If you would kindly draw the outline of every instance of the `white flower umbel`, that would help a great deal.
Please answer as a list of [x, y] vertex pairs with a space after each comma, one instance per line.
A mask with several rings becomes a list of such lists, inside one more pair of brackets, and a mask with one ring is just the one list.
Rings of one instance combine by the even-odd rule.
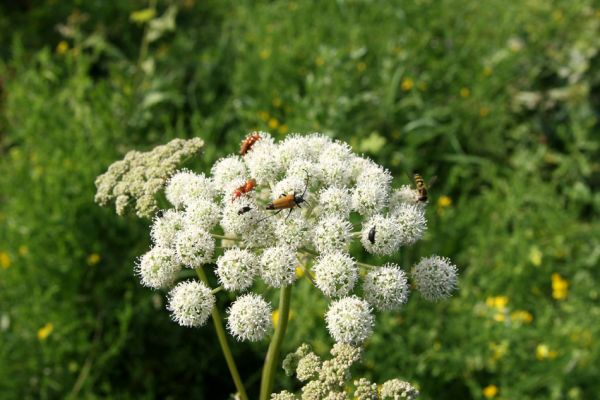
[[416, 288], [426, 300], [434, 302], [448, 298], [457, 287], [457, 267], [451, 263], [450, 259], [437, 256], [430, 256], [432, 257], [422, 258], [420, 262], [412, 268], [412, 276]]
[[361, 242], [364, 248], [370, 253], [378, 255], [391, 255], [399, 250], [402, 238], [400, 229], [398, 223], [395, 218], [385, 217], [381, 215], [376, 215], [363, 224], [361, 235]]
[[348, 218], [352, 208], [352, 199], [350, 191], [346, 188], [340, 188], [334, 186], [334, 187], [324, 187], [319, 194], [319, 204], [322, 214], [329, 215], [335, 215], [344, 219]]
[[160, 247], [154, 247], [141, 257], [136, 267], [136, 273], [139, 275], [142, 285], [152, 288], [157, 289], [169, 287], [175, 282], [178, 273], [181, 269], [181, 265], [178, 261], [174, 250], [170, 248]]
[[209, 199], [213, 199], [217, 194], [214, 182], [203, 174], [197, 174], [186, 170], [182, 170], [173, 175], [169, 180], [165, 189], [165, 195], [170, 203], [177, 208], [185, 206], [192, 201], [200, 198]]
[[259, 132], [262, 138], [254, 143], [250, 150], [244, 155], [244, 160], [250, 172], [250, 175], [260, 184], [266, 184], [277, 180], [278, 176], [282, 174], [282, 164], [278, 147], [267, 133]]
[[296, 278], [295, 270], [297, 263], [295, 251], [287, 246], [277, 246], [265, 249], [260, 260], [260, 275], [263, 281], [268, 285], [275, 288], [286, 286], [294, 282]]
[[185, 223], [189, 225], [193, 225], [197, 227], [208, 231], [218, 224], [221, 218], [221, 210], [219, 206], [212, 201], [204, 199], [198, 199], [191, 202], [187, 207], [184, 216]]
[[150, 234], [153, 242], [155, 246], [164, 247], [173, 247], [176, 235], [184, 228], [184, 216], [183, 212], [170, 209], [166, 211], [160, 216], [154, 218]]
[[331, 303], [325, 317], [328, 330], [335, 341], [350, 344], [360, 344], [371, 335], [374, 322], [374, 318], [369, 305], [366, 301], [354, 296], [340, 299]]
[[413, 204], [403, 203], [394, 212], [392, 216], [396, 221], [400, 231], [401, 245], [409, 245], [413, 244], [422, 238], [423, 235], [427, 228], [427, 222], [425, 216], [423, 207]]
[[398, 266], [394, 264], [387, 264], [382, 267], [369, 272], [364, 279], [363, 288], [364, 296], [367, 301], [377, 309], [384, 311], [397, 309], [408, 301], [409, 289], [407, 278], [405, 272]]
[[229, 332], [239, 341], [258, 341], [265, 337], [272, 327], [271, 311], [271, 307], [261, 296], [254, 294], [247, 294], [238, 298], [231, 306], [228, 310], [228, 319], [227, 324]]
[[245, 290], [251, 286], [257, 271], [258, 263], [257, 257], [251, 252], [245, 249], [233, 248], [225, 251], [223, 255], [218, 258], [216, 263], [217, 265], [216, 273], [220, 282], [226, 290], [237, 291]]
[[235, 155], [230, 156], [219, 159], [213, 166], [211, 170], [211, 174], [218, 189], [224, 192], [226, 187], [231, 181], [240, 180], [245, 181], [248, 175], [248, 171], [246, 165], [240, 157]]
[[181, 263], [191, 268], [197, 268], [210, 261], [214, 253], [214, 249], [215, 245], [214, 240], [211, 235], [202, 229], [193, 225], [188, 225], [185, 229], [178, 234], [176, 240], [176, 249], [177, 257]]
[[210, 289], [204, 283], [196, 281], [186, 281], [180, 283], [171, 290], [168, 297], [168, 304], [167, 308], [171, 313], [173, 320], [182, 326], [191, 327], [197, 327], [205, 324], [215, 304], [215, 298]]
[[316, 276], [315, 281], [317, 286], [323, 293], [329, 297], [338, 297], [347, 295], [353, 288], [356, 282], [358, 275], [358, 269], [354, 260], [347, 254], [339, 252], [332, 252], [324, 255], [319, 258], [313, 268]]
[[349, 244], [351, 238], [350, 234], [352, 226], [348, 221], [339, 217], [334, 215], [326, 216], [319, 220], [315, 228], [313, 240], [315, 246], [319, 252], [324, 253], [334, 251], [346, 250]]

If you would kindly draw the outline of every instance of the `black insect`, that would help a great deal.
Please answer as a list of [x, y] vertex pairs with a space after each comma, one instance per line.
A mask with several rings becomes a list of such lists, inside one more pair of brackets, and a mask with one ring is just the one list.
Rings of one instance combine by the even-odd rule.
[[240, 215], [244, 214], [248, 212], [252, 209], [250, 206], [245, 206], [241, 208], [238, 211], [238, 215]]
[[376, 230], [376, 226], [373, 226], [370, 230], [368, 234], [368, 239], [372, 245], [375, 241]]

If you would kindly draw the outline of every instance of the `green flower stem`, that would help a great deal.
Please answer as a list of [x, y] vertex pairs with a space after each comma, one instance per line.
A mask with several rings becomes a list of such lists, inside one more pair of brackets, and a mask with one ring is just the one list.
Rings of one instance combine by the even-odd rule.
[[216, 234], [211, 234], [212, 237], [218, 239], [228, 240], [235, 241], [241, 241], [242, 239], [235, 237], [230, 237], [222, 235]]
[[365, 263], [357, 262], [356, 263], [357, 265], [362, 267], [369, 268], [377, 268], [377, 266]]
[[215, 294], [219, 292], [225, 288], [221, 285], [216, 288], [212, 289], [212, 294]]
[[281, 346], [286, 330], [288, 322], [290, 308], [291, 292], [292, 284], [281, 288], [280, 295], [278, 320], [274, 335], [270, 343], [262, 372], [262, 376], [259, 400], [269, 400], [272, 390], [276, 371], [279, 365], [279, 355]]
[[[246, 392], [238, 371], [232, 354], [228, 344], [221, 317], [217, 306], [215, 305], [211, 312], [213, 321], [220, 345], [228, 367], [241, 400], [248, 400], [248, 396]], [[196, 270], [200, 279], [208, 286], [209, 284], [206, 274], [202, 268], [197, 268]]]

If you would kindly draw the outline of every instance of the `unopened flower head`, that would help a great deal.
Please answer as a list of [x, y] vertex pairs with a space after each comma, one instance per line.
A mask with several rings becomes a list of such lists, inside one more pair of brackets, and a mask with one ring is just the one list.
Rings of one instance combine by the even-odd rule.
[[275, 288], [286, 286], [294, 282], [296, 278], [295, 270], [297, 263], [295, 251], [287, 246], [276, 246], [265, 249], [260, 260], [260, 274], [263, 281], [268, 285]]
[[213, 166], [211, 170], [211, 174], [215, 183], [216, 187], [223, 191], [230, 182], [237, 180], [245, 180], [248, 175], [247, 167], [243, 161], [239, 156], [233, 155], [219, 159]]
[[258, 262], [256, 255], [248, 250], [236, 248], [233, 248], [226, 251], [223, 255], [218, 258], [216, 273], [220, 282], [226, 290], [239, 291], [244, 290], [250, 287], [257, 272]]
[[419, 394], [418, 390], [409, 383], [398, 379], [392, 379], [382, 384], [381, 391], [381, 400], [395, 400], [399, 399], [414, 400], [418, 398]]
[[195, 200], [200, 199], [207, 199], [212, 200], [216, 194], [216, 190], [213, 180], [202, 174], [197, 174], [186, 170], [182, 170], [173, 175], [168, 182], [165, 190], [165, 194], [170, 203], [177, 208], [183, 207]]
[[420, 262], [412, 269], [412, 275], [416, 288], [426, 300], [433, 301], [437, 301], [449, 298], [457, 286], [457, 267], [451, 263], [450, 259], [437, 256], [430, 256], [432, 257], [422, 258]]
[[191, 202], [187, 207], [184, 216], [185, 223], [189, 225], [193, 225], [197, 227], [208, 231], [218, 224], [221, 218], [221, 210], [217, 204], [212, 201], [204, 199], [198, 199]]
[[181, 269], [181, 265], [178, 261], [174, 249], [163, 247], [154, 247], [141, 257], [135, 271], [140, 277], [142, 285], [152, 288], [157, 289], [169, 287], [175, 282], [178, 273]]
[[378, 310], [390, 310], [397, 309], [408, 301], [409, 289], [407, 278], [405, 273], [399, 266], [392, 264], [387, 264], [384, 266], [370, 271], [365, 277], [363, 286], [364, 296], [366, 300]]
[[167, 210], [161, 215], [155, 217], [151, 229], [151, 237], [155, 246], [166, 247], [173, 247], [174, 245], [176, 236], [184, 227], [184, 216], [183, 212], [174, 210]]
[[401, 245], [409, 245], [413, 244], [422, 238], [427, 228], [427, 222], [424, 213], [423, 207], [415, 204], [404, 203], [397, 208], [392, 215], [398, 225], [400, 231]]
[[324, 215], [336, 215], [344, 219], [348, 218], [352, 208], [352, 199], [350, 191], [346, 188], [341, 188], [333, 186], [334, 187], [327, 187], [321, 190], [319, 194], [319, 204]]
[[230, 332], [235, 338], [241, 341], [258, 341], [265, 337], [272, 327], [271, 312], [271, 307], [261, 296], [254, 294], [247, 294], [238, 298], [231, 306], [228, 310], [228, 320], [227, 325]]
[[359, 344], [369, 337], [372, 332], [374, 322], [374, 318], [369, 305], [366, 301], [355, 296], [351, 296], [332, 302], [325, 316], [327, 327], [333, 339], [337, 342], [352, 344]]
[[176, 242], [176, 250], [177, 256], [181, 263], [191, 268], [197, 268], [210, 261], [213, 255], [215, 245], [214, 240], [209, 233], [193, 225], [189, 225], [177, 235]]
[[360, 378], [360, 379], [353, 382], [356, 387], [354, 394], [354, 398], [361, 400], [379, 400], [379, 396], [378, 391], [377, 384], [371, 382], [364, 378]]
[[319, 371], [321, 366], [321, 360], [315, 353], [311, 352], [299, 360], [296, 371], [297, 377], [300, 381], [304, 381], [308, 380], [313, 379], [319, 375]]
[[398, 224], [396, 218], [387, 217], [380, 215], [375, 215], [363, 224], [361, 235], [361, 242], [364, 248], [370, 253], [378, 255], [390, 255], [398, 251], [401, 243], [401, 232]]
[[324, 255], [319, 258], [313, 268], [316, 276], [315, 279], [317, 287], [328, 297], [338, 297], [347, 295], [353, 288], [358, 277], [358, 269], [354, 260], [347, 254], [340, 252], [331, 252]]
[[194, 327], [201, 326], [205, 324], [215, 304], [215, 299], [210, 289], [204, 283], [196, 281], [186, 281], [180, 283], [171, 290], [168, 297], [168, 309], [172, 314], [172, 318], [180, 325], [188, 327]]
[[334, 251], [339, 251], [346, 250], [350, 242], [351, 237], [350, 234], [352, 226], [348, 221], [332, 214], [331, 216], [325, 216], [319, 220], [315, 228], [313, 241], [315, 246], [319, 252], [324, 253]]
[[297, 399], [295, 395], [285, 390], [281, 391], [282, 392], [271, 394], [270, 400], [295, 400]]

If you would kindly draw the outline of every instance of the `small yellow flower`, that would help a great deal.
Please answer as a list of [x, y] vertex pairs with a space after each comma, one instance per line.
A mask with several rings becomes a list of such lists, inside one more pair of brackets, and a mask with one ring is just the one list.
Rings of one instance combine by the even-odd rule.
[[29, 252], [28, 246], [24, 245], [20, 245], [22, 246], [19, 246], [18, 251], [21, 256], [26, 256]]
[[56, 48], [56, 52], [61, 55], [64, 55], [69, 49], [69, 43], [63, 40], [59, 42]]
[[471, 93], [469, 88], [464, 87], [460, 89], [460, 96], [464, 98], [466, 98], [470, 96], [470, 92]]
[[275, 118], [270, 118], [268, 122], [268, 125], [270, 129], [275, 129], [279, 127], [279, 121]]
[[47, 323], [37, 331], [37, 336], [40, 341], [45, 341], [52, 332], [53, 330], [53, 324], [51, 323]]
[[485, 387], [482, 392], [484, 396], [485, 397], [489, 399], [496, 397], [499, 391], [498, 387], [495, 385], [489, 385]]
[[[274, 328], [277, 328], [279, 320], [279, 311], [280, 310], [276, 309], [272, 312], [272, 320]], [[288, 321], [290, 321], [294, 316], [294, 312], [292, 311], [290, 311], [288, 315]]]
[[552, 288], [553, 292], [552, 295], [554, 299], [559, 300], [563, 300], [567, 297], [568, 293], [568, 288], [569, 284], [567, 280], [563, 278], [557, 273], [552, 273]]
[[527, 324], [531, 323], [533, 321], [533, 317], [531, 313], [525, 310], [517, 310], [511, 313], [511, 320], [517, 322], [519, 322]]
[[489, 345], [491, 352], [492, 350], [492, 355], [491, 357], [492, 361], [497, 361], [503, 357], [506, 353], [508, 349], [508, 344], [507, 342], [497, 343], [493, 342]]
[[552, 350], [550, 350], [548, 346], [544, 344], [539, 344], [536, 348], [536, 358], [539, 360], [549, 359], [553, 359], [556, 358], [557, 352]]
[[543, 254], [537, 246], [533, 246], [530, 250], [529, 255], [529, 260], [533, 265], [537, 267], [541, 266], [543, 257]]
[[263, 60], [265, 60], [269, 58], [271, 54], [271, 51], [267, 49], [262, 49], [259, 54], [260, 58]]
[[99, 254], [95, 253], [91, 253], [87, 258], [87, 261], [88, 265], [92, 266], [95, 265], [99, 263], [101, 259], [101, 257]]
[[490, 108], [486, 106], [482, 106], [481, 108], [480, 106], [479, 113], [480, 117], [484, 118], [488, 116], [490, 112]]
[[498, 322], [504, 322], [505, 320], [505, 315], [501, 313], [496, 313], [494, 316], [494, 320]]
[[510, 299], [506, 296], [497, 296], [495, 297], [488, 297], [486, 300], [486, 305], [491, 308], [495, 308], [499, 310], [503, 310], [507, 305]]
[[288, 126], [289, 125], [283, 124], [279, 126], [278, 131], [279, 133], [283, 135], [287, 133], [289, 129]]
[[9, 255], [7, 252], [3, 251], [1, 251], [0, 254], [0, 265], [3, 269], [7, 269], [9, 268], [11, 264], [11, 260]]
[[403, 91], [409, 91], [413, 88], [414, 84], [413, 80], [410, 78], [404, 78], [401, 83], [401, 87]]
[[488, 77], [492, 75], [493, 71], [491, 67], [487, 66], [485, 68], [484, 66], [483, 72], [484, 76]]
[[315, 64], [320, 67], [320, 66], [324, 65], [325, 61], [326, 60], [322, 57], [320, 56], [315, 59]]
[[305, 273], [303, 268], [299, 266], [297, 266], [295, 270], [295, 274], [298, 280], [299, 279], [303, 277]]
[[445, 196], [445, 195], [438, 198], [437, 204], [439, 208], [446, 208], [451, 206], [452, 204], [452, 200], [449, 196]]
[[366, 70], [367, 66], [368, 65], [364, 62], [359, 62], [356, 67], [359, 73], [360, 72], [364, 72]]

